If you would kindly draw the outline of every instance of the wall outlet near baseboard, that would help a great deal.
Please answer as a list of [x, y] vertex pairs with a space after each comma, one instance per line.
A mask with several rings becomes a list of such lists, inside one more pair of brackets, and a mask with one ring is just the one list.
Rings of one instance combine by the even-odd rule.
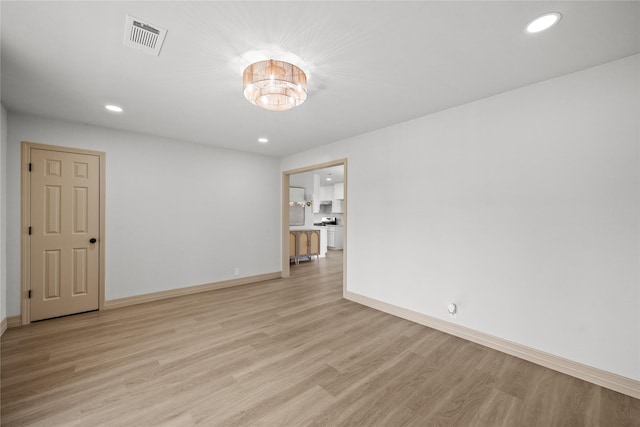
[[450, 303], [447, 308], [448, 310], [449, 316], [453, 318], [457, 318], [457, 314], [458, 310], [457, 305], [454, 303]]
[[239, 267], [235, 267], [234, 270], [234, 275], [237, 276], [240, 274], [240, 269]]

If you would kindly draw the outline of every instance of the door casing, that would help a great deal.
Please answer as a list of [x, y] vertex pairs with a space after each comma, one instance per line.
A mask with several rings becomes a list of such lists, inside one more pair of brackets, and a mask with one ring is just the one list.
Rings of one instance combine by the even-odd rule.
[[98, 275], [99, 297], [99, 310], [104, 309], [105, 293], [105, 187], [106, 153], [90, 150], [41, 144], [23, 141], [21, 155], [21, 279], [21, 324], [26, 325], [31, 322], [31, 318], [29, 293], [31, 280], [31, 265], [30, 261], [31, 241], [29, 234], [31, 215], [31, 175], [29, 170], [31, 148], [46, 150], [98, 156], [100, 164], [99, 205], [99, 229], [98, 233], [99, 257]]

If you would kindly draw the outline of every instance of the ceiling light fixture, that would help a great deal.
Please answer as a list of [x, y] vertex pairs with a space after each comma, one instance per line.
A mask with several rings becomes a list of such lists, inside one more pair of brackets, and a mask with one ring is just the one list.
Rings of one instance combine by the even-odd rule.
[[244, 96], [250, 103], [271, 111], [285, 111], [303, 103], [307, 97], [307, 76], [300, 68], [290, 63], [278, 60], [270, 59], [251, 64], [244, 70], [243, 79]]
[[261, 143], [268, 143], [269, 140], [267, 138], [261, 137], [262, 138], [258, 138], [258, 142]]
[[526, 28], [527, 32], [532, 33], [537, 33], [545, 30], [551, 27], [560, 21], [562, 15], [557, 12], [552, 12], [543, 15], [530, 22]]
[[121, 107], [114, 105], [105, 105], [105, 109], [106, 109], [109, 111], [119, 113], [123, 112], [123, 110]]

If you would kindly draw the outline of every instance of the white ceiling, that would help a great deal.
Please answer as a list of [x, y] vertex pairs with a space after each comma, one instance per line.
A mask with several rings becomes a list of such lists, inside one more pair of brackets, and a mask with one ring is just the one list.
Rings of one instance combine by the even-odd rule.
[[[344, 165], [340, 165], [298, 173], [290, 175], [290, 185], [293, 187], [311, 187], [313, 184], [313, 175], [318, 175], [320, 178], [320, 186], [330, 186], [335, 184], [344, 182]], [[331, 180], [327, 180], [327, 178], [331, 178]]]
[[[28, 113], [276, 156], [287, 155], [595, 65], [640, 52], [640, 2], [557, 2], [541, 1], [481, 2], [305, 2], [129, 2], [19, 2], [1, 1], [1, 101], [8, 111]], [[242, 96], [241, 57], [245, 52], [272, 47], [287, 50], [301, 57], [311, 69], [307, 101], [296, 109], [279, 113], [262, 110], [248, 103]], [[127, 14], [169, 30], [160, 56], [151, 56], [123, 45], [124, 23]], [[545, 34], [529, 35], [523, 31], [529, 21], [547, 11], [561, 11], [563, 20]], [[115, 103], [126, 109], [122, 114], [106, 113], [104, 104]], [[258, 136], [270, 138], [269, 144], [257, 144]]]

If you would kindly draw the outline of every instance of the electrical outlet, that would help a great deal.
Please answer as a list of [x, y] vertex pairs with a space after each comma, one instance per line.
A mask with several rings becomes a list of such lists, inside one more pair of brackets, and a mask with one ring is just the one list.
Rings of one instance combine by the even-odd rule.
[[234, 270], [234, 275], [237, 276], [240, 274], [240, 269], [239, 267], [235, 267]]
[[449, 316], [453, 318], [457, 318], [457, 314], [458, 310], [457, 305], [454, 303], [450, 303], [447, 308], [448, 310]]

